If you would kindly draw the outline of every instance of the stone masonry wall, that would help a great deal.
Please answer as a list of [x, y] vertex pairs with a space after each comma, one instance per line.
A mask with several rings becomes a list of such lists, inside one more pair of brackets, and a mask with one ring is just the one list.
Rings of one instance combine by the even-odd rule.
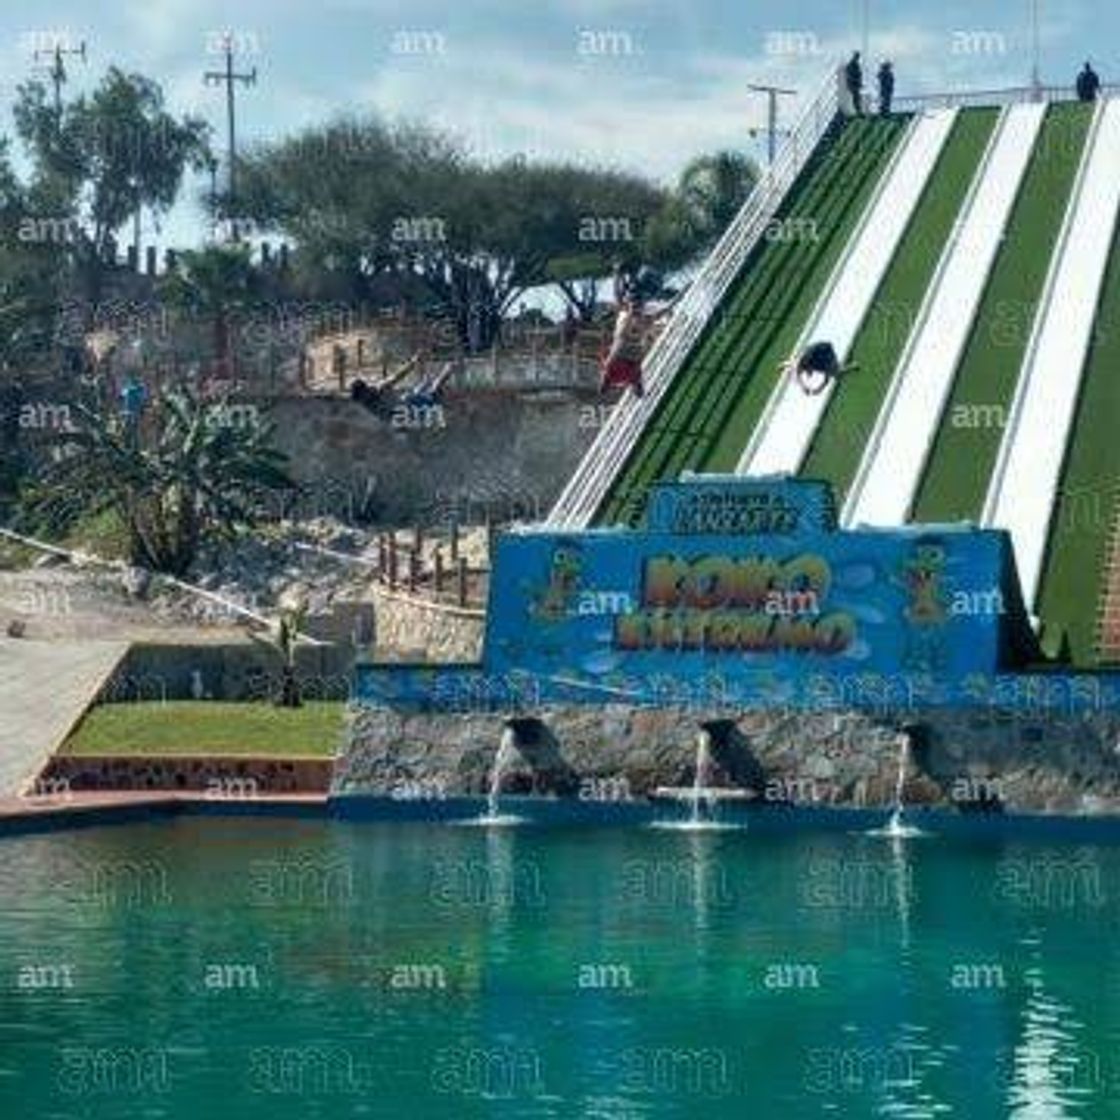
[[593, 393], [567, 392], [507, 392], [447, 393], [439, 411], [380, 418], [348, 399], [317, 397], [285, 398], [269, 407], [279, 447], [291, 457], [290, 472], [308, 488], [308, 514], [372, 519], [401, 524], [446, 524], [455, 515], [461, 523], [482, 523], [488, 514], [498, 521], [535, 519], [546, 514], [596, 434], [594, 423], [603, 417]]
[[466, 611], [425, 601], [402, 592], [393, 592], [375, 585], [372, 591], [376, 615], [376, 628], [379, 657], [391, 650], [396, 656], [433, 664], [472, 662], [480, 659], [485, 619], [481, 613]]
[[407, 786], [441, 790], [445, 795], [486, 793], [492, 763], [505, 726], [514, 726], [518, 752], [503, 787], [510, 792], [574, 795], [589, 781], [623, 786], [633, 797], [645, 797], [659, 786], [683, 787], [692, 783], [697, 735], [702, 726], [710, 731], [716, 768], [714, 784], [741, 788], [762, 801], [878, 807], [892, 803], [903, 736], [910, 747], [905, 796], [910, 804], [954, 804], [963, 809], [1120, 813], [1119, 714], [1009, 721], [985, 710], [870, 714], [852, 711], [738, 713], [575, 706], [545, 709], [524, 717], [492, 713], [410, 714], [382, 709], [360, 709], [353, 722], [350, 748], [336, 765], [335, 790], [387, 795]]

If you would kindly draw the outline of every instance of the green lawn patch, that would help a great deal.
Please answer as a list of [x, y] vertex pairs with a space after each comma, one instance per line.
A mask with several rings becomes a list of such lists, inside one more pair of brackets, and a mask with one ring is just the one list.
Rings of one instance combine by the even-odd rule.
[[1075, 665], [1084, 666], [1095, 664], [1096, 612], [1104, 581], [1108, 542], [1120, 490], [1120, 440], [1116, 431], [1120, 412], [1120, 230], [1114, 238], [1070, 440], [1056, 501], [1037, 611], [1045, 624], [1048, 652], [1055, 652], [1063, 632], [1068, 636]]
[[934, 273], [995, 124], [998, 111], [989, 109], [960, 112], [872, 305], [853, 343], [851, 358], [861, 368], [837, 383], [812, 443], [801, 473], [805, 476], [831, 482], [838, 502], [842, 502], [853, 480], [876, 419]]
[[341, 702], [307, 702], [299, 709], [283, 709], [264, 702], [156, 701], [98, 705], [90, 710], [60, 752], [69, 755], [121, 755], [138, 756], [235, 755], [277, 757], [331, 757], [336, 753], [342, 736], [345, 704]]
[[1087, 134], [1092, 107], [1078, 104], [1056, 104], [1049, 108], [965, 350], [916, 500], [912, 519], [919, 522], [978, 520], [1000, 445], [1033, 322]]

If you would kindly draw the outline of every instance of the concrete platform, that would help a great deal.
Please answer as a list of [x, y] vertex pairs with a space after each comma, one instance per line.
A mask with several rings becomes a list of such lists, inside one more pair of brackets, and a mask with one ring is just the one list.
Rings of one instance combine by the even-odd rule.
[[0, 798], [17, 797], [69, 733], [126, 653], [129, 643], [118, 641], [41, 641], [0, 638]]

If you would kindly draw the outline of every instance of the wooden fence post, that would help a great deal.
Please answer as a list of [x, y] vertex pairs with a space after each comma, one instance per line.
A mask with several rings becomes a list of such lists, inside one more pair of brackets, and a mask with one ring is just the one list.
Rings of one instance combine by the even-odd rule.
[[398, 570], [398, 555], [396, 537], [395, 532], [390, 534], [389, 539], [389, 583], [390, 589], [395, 590], [397, 586]]
[[458, 562], [457, 576], [458, 582], [458, 602], [460, 607], [466, 607], [468, 599], [468, 572], [467, 561], [465, 557], [461, 557]]

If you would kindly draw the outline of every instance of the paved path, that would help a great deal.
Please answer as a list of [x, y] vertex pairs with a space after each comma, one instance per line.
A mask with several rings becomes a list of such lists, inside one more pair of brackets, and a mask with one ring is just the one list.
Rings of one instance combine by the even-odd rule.
[[37, 641], [0, 638], [0, 798], [16, 796], [25, 782], [31, 778], [62, 741], [127, 651], [129, 643], [104, 641]]

